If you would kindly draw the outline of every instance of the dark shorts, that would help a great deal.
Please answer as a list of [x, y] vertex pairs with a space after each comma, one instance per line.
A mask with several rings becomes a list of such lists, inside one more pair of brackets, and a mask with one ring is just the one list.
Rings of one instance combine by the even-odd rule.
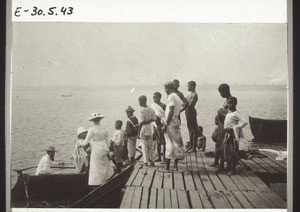
[[195, 108], [190, 108], [192, 109], [187, 108], [185, 112], [186, 116], [187, 126], [190, 131], [192, 130], [196, 130], [198, 129], [197, 116], [197, 112]]

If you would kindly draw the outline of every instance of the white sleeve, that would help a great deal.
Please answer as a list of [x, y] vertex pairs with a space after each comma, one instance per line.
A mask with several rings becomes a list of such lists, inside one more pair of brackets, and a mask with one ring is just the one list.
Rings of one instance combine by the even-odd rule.
[[175, 100], [175, 99], [174, 95], [170, 95], [168, 101], [168, 106], [170, 107], [171, 106], [175, 106], [176, 105]]
[[93, 128], [89, 128], [87, 135], [84, 141], [82, 142], [81, 143], [79, 146], [86, 146], [88, 143], [89, 145], [89, 143], [92, 138], [94, 133]]
[[239, 121], [238, 124], [238, 126], [241, 130], [243, 128], [248, 124], [246, 118], [244, 117], [238, 112], [237, 114], [236, 112], [236, 116]]

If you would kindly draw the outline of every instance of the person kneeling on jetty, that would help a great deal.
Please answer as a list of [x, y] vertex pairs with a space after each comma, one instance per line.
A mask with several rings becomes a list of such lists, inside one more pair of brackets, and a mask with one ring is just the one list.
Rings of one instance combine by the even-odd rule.
[[89, 118], [89, 122], [90, 121], [94, 122], [94, 126], [89, 128], [85, 141], [79, 146], [85, 146], [89, 144], [91, 145], [91, 155], [89, 171], [89, 178], [88, 183], [93, 189], [102, 184], [111, 177], [114, 173], [113, 167], [110, 161], [109, 154], [109, 138], [107, 130], [102, 126], [100, 125], [100, 121], [105, 117], [98, 113], [92, 113]]
[[47, 150], [46, 148], [46, 155], [44, 155], [38, 164], [38, 166], [36, 170], [36, 175], [49, 174], [51, 174], [51, 170], [50, 169], [52, 165], [64, 165], [64, 162], [60, 162], [54, 161], [55, 152], [57, 152], [53, 146], [49, 146]]
[[223, 141], [221, 147], [221, 157], [220, 166], [216, 173], [220, 173], [220, 172], [224, 171], [224, 162], [227, 162], [227, 171], [231, 171], [227, 174], [230, 175], [235, 175], [236, 173], [236, 167], [239, 159], [238, 155], [239, 147], [239, 140], [244, 137], [243, 135], [242, 128], [244, 128], [247, 124], [247, 122], [245, 118], [241, 116], [241, 115], [236, 109], [237, 102], [237, 98], [233, 97], [229, 97], [228, 100], [228, 112], [226, 115], [224, 122], [224, 133], [225, 133]]
[[178, 171], [178, 160], [184, 160], [184, 154], [183, 143], [180, 128], [180, 122], [179, 118], [180, 110], [182, 103], [181, 99], [179, 97], [175, 92], [175, 88], [173, 82], [168, 82], [164, 84], [165, 90], [168, 96], [167, 98], [165, 116], [162, 120], [163, 125], [162, 129], [164, 133], [166, 144], [166, 151], [165, 155], [166, 159], [165, 162], [166, 164], [165, 171], [170, 172], [170, 165], [171, 159], [175, 159], [173, 171]]
[[111, 143], [112, 148], [114, 153], [114, 157], [113, 162], [115, 163], [116, 167], [116, 172], [119, 173], [121, 172], [122, 164], [123, 161], [122, 161], [124, 149], [125, 140], [124, 137], [124, 132], [122, 128], [123, 123], [121, 120], [117, 120], [115, 123], [115, 128], [116, 130], [112, 138]]
[[77, 139], [78, 139], [75, 144], [75, 149], [72, 155], [76, 169], [77, 173], [83, 173], [87, 171], [88, 169], [88, 167], [91, 149], [89, 144], [83, 148], [78, 148], [84, 141], [87, 135], [87, 131], [85, 128], [81, 127], [79, 127], [77, 131]]

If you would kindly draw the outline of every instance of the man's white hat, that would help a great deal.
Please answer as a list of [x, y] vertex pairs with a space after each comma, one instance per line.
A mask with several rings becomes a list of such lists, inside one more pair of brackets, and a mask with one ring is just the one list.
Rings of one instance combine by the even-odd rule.
[[46, 151], [57, 152], [55, 149], [55, 147], [51, 146], [49, 146], [46, 150]]
[[78, 137], [81, 133], [86, 132], [88, 131], [83, 127], [79, 127], [77, 131], [77, 135]]
[[99, 113], [91, 113], [89, 117], [89, 121], [91, 121], [96, 118], [98, 118], [103, 119], [104, 117], [105, 116]]

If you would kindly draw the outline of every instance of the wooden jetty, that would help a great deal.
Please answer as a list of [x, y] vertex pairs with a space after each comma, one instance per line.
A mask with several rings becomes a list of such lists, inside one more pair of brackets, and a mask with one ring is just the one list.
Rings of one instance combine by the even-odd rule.
[[174, 171], [169, 173], [163, 172], [163, 165], [158, 165], [155, 167], [141, 167], [140, 164], [136, 164], [132, 173], [126, 184], [125, 192], [121, 203], [120, 208], [286, 208], [287, 206], [285, 201], [268, 187], [253, 171], [247, 169], [240, 163], [237, 169], [237, 175], [229, 176], [225, 173], [215, 174], [215, 169], [208, 166], [213, 163], [214, 159], [206, 157], [204, 153], [198, 152], [197, 153], [187, 154], [184, 160], [180, 161], [178, 165], [179, 171]]

